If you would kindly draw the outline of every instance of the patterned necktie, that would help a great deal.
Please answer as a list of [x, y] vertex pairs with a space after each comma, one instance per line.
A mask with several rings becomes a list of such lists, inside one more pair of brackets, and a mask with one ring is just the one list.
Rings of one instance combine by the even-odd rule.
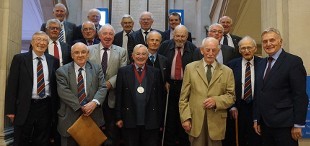
[[251, 66], [250, 62], [247, 62], [246, 65], [245, 75], [244, 88], [244, 95], [243, 99], [248, 103], [252, 100], [252, 92], [251, 77], [251, 73], [250, 64]]
[[107, 52], [108, 48], [103, 48], [104, 52], [102, 56], [102, 63], [101, 61], [102, 69], [105, 76], [107, 68], [108, 57]]
[[209, 83], [210, 83], [212, 76], [212, 70], [211, 72], [212, 65], [208, 65], [210, 64], [206, 65], [207, 67], [207, 71], [206, 75], [208, 82]]
[[[59, 34], [59, 40], [60, 42], [64, 42], [65, 43], [65, 41], [64, 41], [64, 30], [63, 27], [61, 27], [61, 30]], [[62, 26], [62, 25], [61, 25]]]
[[37, 93], [39, 96], [39, 97], [43, 98], [45, 95], [45, 83], [44, 79], [43, 66], [41, 60], [43, 58], [37, 57], [38, 61], [37, 66]]
[[150, 56], [150, 60], [154, 65], [155, 59], [153, 55]]
[[267, 77], [271, 69], [271, 67], [273, 59], [272, 57], [268, 57], [268, 66], [265, 73], [264, 80], [264, 82]]
[[223, 45], [228, 45], [228, 41], [227, 36], [225, 33], [223, 36], [224, 37], [223, 41]]
[[88, 40], [88, 42], [87, 40], [88, 46], [93, 45], [93, 41], [92, 40]]
[[79, 102], [81, 106], [85, 105], [87, 103], [86, 98], [85, 89], [83, 76], [82, 74], [83, 68], [81, 68], [79, 69], [78, 78], [78, 85], [77, 83], [78, 91], [78, 96]]
[[54, 57], [58, 59], [59, 59], [59, 52], [57, 44], [54, 40], [53, 42], [54, 44]]
[[149, 32], [145, 31], [144, 34], [145, 34], [145, 38], [144, 39], [146, 45], [147, 40], [147, 36]]
[[181, 49], [179, 46], [177, 49], [177, 52], [175, 64], [175, 80], [179, 80], [183, 79], [181, 77], [182, 63]]

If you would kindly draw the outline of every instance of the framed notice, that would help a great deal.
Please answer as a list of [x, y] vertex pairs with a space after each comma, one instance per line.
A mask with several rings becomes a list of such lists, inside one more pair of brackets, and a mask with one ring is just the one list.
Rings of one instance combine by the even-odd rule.
[[110, 23], [109, 20], [109, 13], [108, 8], [97, 8], [100, 12], [101, 16], [101, 20], [100, 20], [99, 24], [102, 25], [109, 23]]
[[307, 93], [309, 100], [308, 106], [308, 110], [306, 119], [306, 123], [305, 128], [302, 129], [303, 138], [310, 138], [310, 97], [309, 99], [310, 95], [310, 76], [307, 76]]

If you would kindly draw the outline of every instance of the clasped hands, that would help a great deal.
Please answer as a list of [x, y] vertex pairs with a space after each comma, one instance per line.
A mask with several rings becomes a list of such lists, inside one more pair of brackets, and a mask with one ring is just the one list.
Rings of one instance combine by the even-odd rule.
[[91, 114], [97, 106], [96, 102], [94, 101], [90, 101], [92, 102], [89, 102], [83, 106], [81, 108], [82, 111], [84, 116], [88, 116], [91, 115]]

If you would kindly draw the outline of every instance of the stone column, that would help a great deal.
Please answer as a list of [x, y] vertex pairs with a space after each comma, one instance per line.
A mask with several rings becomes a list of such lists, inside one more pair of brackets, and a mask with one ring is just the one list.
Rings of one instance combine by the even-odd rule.
[[4, 136], [7, 136], [7, 132], [8, 132], [11, 126], [8, 120], [4, 115], [5, 99], [5, 89], [7, 76], [10, 65], [12, 58], [15, 54], [19, 53], [21, 48], [21, 42], [22, 8], [23, 0], [0, 0], [0, 12], [1, 10], [0, 17], [1, 22], [0, 29], [0, 58], [0, 145], [6, 145], [10, 142], [4, 139]]

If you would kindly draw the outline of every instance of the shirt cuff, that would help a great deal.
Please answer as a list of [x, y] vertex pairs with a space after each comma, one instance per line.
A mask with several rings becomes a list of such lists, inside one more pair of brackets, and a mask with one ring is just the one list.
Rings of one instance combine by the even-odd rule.
[[100, 104], [100, 102], [96, 99], [91, 100], [94, 101], [97, 105], [98, 107]]
[[230, 111], [234, 110], [238, 110], [237, 109], [236, 107], [232, 107], [230, 110]]
[[305, 125], [294, 124], [294, 127], [297, 128], [305, 128]]

